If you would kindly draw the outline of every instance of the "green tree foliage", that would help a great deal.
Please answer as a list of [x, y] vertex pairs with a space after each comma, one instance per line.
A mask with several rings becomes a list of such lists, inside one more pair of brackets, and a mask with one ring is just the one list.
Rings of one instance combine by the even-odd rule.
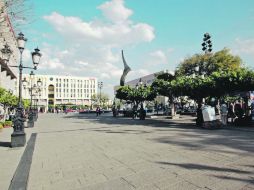
[[175, 115], [174, 102], [174, 97], [175, 95], [173, 89], [172, 81], [174, 81], [176, 77], [175, 76], [174, 74], [168, 73], [165, 73], [158, 75], [156, 80], [151, 84], [153, 91], [157, 94], [168, 97], [169, 102], [171, 105], [171, 115]]
[[118, 89], [116, 94], [116, 98], [131, 102], [132, 103], [137, 106], [138, 105], [142, 102], [147, 101], [152, 101], [156, 96], [156, 94], [150, 86], [144, 87], [146, 86], [142, 86], [138, 88], [133, 88], [129, 86], [123, 86]]
[[101, 93], [101, 97], [100, 95], [98, 95], [102, 104], [102, 105], [104, 108], [109, 100], [109, 95], [105, 93]]
[[196, 54], [190, 57], [185, 59], [178, 67], [176, 71], [176, 75], [179, 76], [184, 76], [193, 74], [195, 71], [195, 67], [198, 66], [199, 68], [199, 74], [204, 73], [208, 75], [212, 74], [213, 72], [220, 71], [233, 71], [233, 70], [241, 68], [242, 62], [241, 58], [239, 56], [235, 56], [230, 53], [230, 50], [225, 48], [226, 49], [224, 49], [213, 54]]
[[[0, 102], [4, 107], [4, 109], [8, 107], [13, 107], [17, 106], [18, 102], [18, 97], [17, 97], [8, 91], [3, 88], [0, 87]], [[30, 100], [22, 100], [22, 101], [24, 108], [28, 108], [30, 105]]]
[[[166, 92], [171, 92], [175, 96], [188, 96], [192, 99], [197, 100], [208, 97], [220, 97], [234, 92], [238, 92], [249, 91], [254, 89], [254, 71], [245, 68], [241, 68], [236, 70], [222, 71], [213, 72], [212, 74], [203, 78], [200, 76], [195, 77], [185, 76], [180, 76], [175, 79], [176, 80], [160, 82], [158, 86], [164, 90], [158, 92], [162, 95], [166, 95]], [[165, 90], [165, 93], [162, 91]]]
[[102, 94], [93, 94], [91, 98], [92, 105], [96, 106], [100, 106], [99, 105], [101, 102], [101, 106], [105, 108], [106, 106], [106, 104], [109, 100], [109, 95], [105, 93], [100, 93]]
[[[30, 100], [24, 99], [23, 98], [22, 102], [25, 109], [29, 108], [30, 104]], [[18, 100], [17, 99], [17, 101], [18, 101]]]
[[170, 101], [172, 99], [174, 95], [172, 91], [172, 87], [171, 83], [175, 78], [176, 77], [172, 74], [168, 73], [164, 73], [159, 75], [158, 75], [156, 80], [153, 82], [151, 86], [154, 91], [158, 94], [168, 97], [169, 97]]
[[0, 88], [0, 103], [4, 106], [4, 110], [7, 107], [9, 107], [17, 105], [17, 97], [12, 94], [8, 91], [2, 88]]

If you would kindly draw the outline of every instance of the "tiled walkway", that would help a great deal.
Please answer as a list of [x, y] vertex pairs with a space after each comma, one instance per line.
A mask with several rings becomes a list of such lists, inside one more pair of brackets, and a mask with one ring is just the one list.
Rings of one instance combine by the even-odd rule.
[[[188, 120], [182, 120], [171, 122], [167, 120], [153, 120], [149, 119], [144, 121], [106, 116], [96, 117], [92, 115], [82, 115], [74, 114], [70, 115], [44, 114], [40, 118], [35, 127], [27, 130], [29, 134], [33, 133], [37, 134], [28, 184], [28, 190], [64, 190], [86, 189], [91, 190], [110, 189], [114, 190], [135, 189], [154, 190], [158, 189], [179, 190], [210, 189], [249, 190], [254, 189], [254, 132], [250, 131], [228, 130], [229, 129], [211, 130], [198, 129]], [[17, 166], [17, 159], [25, 148], [13, 150], [7, 147], [0, 147], [0, 155], [5, 155], [11, 159], [5, 158], [8, 164], [14, 163], [13, 168]], [[6, 174], [5, 184], [10, 183]], [[0, 169], [10, 170], [2, 165]], [[9, 173], [14, 172], [12, 168]], [[1, 171], [0, 180], [3, 175]], [[5, 134], [0, 133], [0, 137]]]

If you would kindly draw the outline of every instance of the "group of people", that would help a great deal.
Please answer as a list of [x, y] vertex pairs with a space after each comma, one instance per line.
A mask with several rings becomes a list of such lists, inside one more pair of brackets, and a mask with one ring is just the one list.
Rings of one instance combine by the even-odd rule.
[[236, 119], [242, 119], [248, 111], [248, 106], [245, 105], [242, 101], [238, 100], [238, 101], [227, 103], [224, 101], [222, 101], [222, 103], [220, 107], [221, 115], [221, 120], [223, 125], [225, 125], [229, 122], [234, 123]]

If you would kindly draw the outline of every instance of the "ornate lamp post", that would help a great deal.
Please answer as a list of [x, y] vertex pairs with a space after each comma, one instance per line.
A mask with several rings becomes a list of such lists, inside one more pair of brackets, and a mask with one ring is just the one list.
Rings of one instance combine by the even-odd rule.
[[35, 52], [32, 53], [32, 58], [34, 67], [27, 67], [23, 66], [22, 58], [22, 54], [25, 48], [25, 44], [27, 40], [24, 36], [24, 34], [23, 33], [19, 33], [17, 39], [18, 48], [20, 52], [20, 62], [18, 66], [9, 66], [12, 67], [18, 67], [19, 69], [19, 98], [18, 105], [16, 109], [16, 113], [13, 121], [14, 125], [14, 130], [11, 136], [11, 146], [13, 147], [17, 147], [24, 146], [26, 142], [26, 135], [24, 131], [24, 120], [25, 122], [24, 114], [24, 110], [22, 102], [22, 72], [24, 68], [32, 69], [36, 70], [40, 60], [41, 56], [41, 55], [38, 48], [35, 49]]
[[37, 98], [35, 100], [34, 114], [34, 118], [36, 122], [38, 118], [38, 103], [39, 99], [38, 96], [40, 96], [42, 83], [41, 79], [38, 79], [37, 82], [37, 87], [35, 92], [35, 96], [37, 96]]
[[[204, 36], [202, 46], [202, 51], [204, 51], [205, 55], [211, 53], [212, 51], [212, 46], [211, 35], [209, 33], [205, 33]], [[203, 120], [202, 108], [202, 104], [205, 102], [204, 98], [199, 100], [198, 100], [197, 117], [196, 124], [199, 126], [201, 126], [204, 121]], [[195, 69], [198, 73], [199, 76], [200, 74], [203, 80], [205, 74], [206, 74], [204, 69], [205, 65], [205, 62], [201, 62], [199, 67], [197, 65]]]
[[100, 90], [99, 98], [100, 100], [99, 101], [101, 107], [101, 90], [103, 87], [103, 82], [98, 82], [98, 87]]
[[36, 95], [35, 94], [39, 89], [41, 85], [41, 81], [40, 78], [37, 82], [37, 86], [36, 84], [33, 84], [33, 81], [34, 75], [33, 71], [31, 71], [30, 76], [30, 87], [27, 88], [27, 81], [25, 77], [23, 81], [22, 80], [24, 88], [24, 89], [28, 89], [28, 90], [30, 94], [30, 106], [28, 119], [29, 119], [28, 123], [28, 127], [34, 127], [34, 121], [38, 120], [37, 119], [37, 113], [35, 109], [32, 105], [33, 99], [32, 97]]
[[205, 33], [204, 36], [202, 45], [202, 49], [205, 53], [206, 54], [211, 52], [212, 50], [212, 46], [211, 37], [209, 33]]

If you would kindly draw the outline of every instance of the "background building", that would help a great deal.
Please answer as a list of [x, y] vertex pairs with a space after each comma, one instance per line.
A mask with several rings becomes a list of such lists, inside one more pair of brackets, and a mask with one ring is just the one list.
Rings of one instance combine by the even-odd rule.
[[36, 89], [32, 90], [35, 94], [34, 98], [40, 107], [44, 107], [47, 110], [49, 106], [64, 105], [68, 104], [79, 105], [84, 105], [91, 106], [91, 97], [97, 93], [97, 78], [91, 77], [77, 77], [69, 76], [47, 75], [35, 75], [31, 78], [29, 74], [24, 74], [23, 76], [28, 82], [28, 88], [24, 89], [24, 86], [22, 93], [24, 99], [29, 99], [31, 98], [30, 94], [29, 89], [32, 85], [36, 84], [39, 79], [42, 81], [42, 84], [40, 93], [35, 93]]

